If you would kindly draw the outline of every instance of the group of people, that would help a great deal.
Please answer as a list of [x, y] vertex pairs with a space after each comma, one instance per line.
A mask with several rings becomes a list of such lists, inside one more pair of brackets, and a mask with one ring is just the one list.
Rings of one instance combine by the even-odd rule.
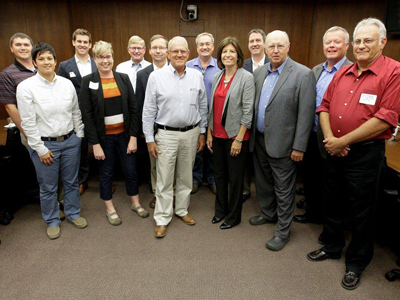
[[[324, 223], [323, 231], [319, 239], [323, 247], [306, 255], [311, 262], [340, 258], [345, 244], [343, 229], [347, 217], [352, 231], [352, 239], [346, 253], [346, 271], [342, 281], [343, 288], [353, 289], [358, 286], [361, 274], [373, 258], [373, 221], [379, 169], [384, 159], [384, 140], [389, 138], [398, 121], [400, 110], [400, 63], [381, 54], [387, 42], [385, 25], [377, 19], [369, 18], [359, 22], [353, 33], [353, 53], [356, 60], [353, 64], [345, 56], [350, 43], [347, 30], [338, 26], [329, 28], [323, 38], [323, 49], [326, 61], [311, 70], [289, 58], [290, 42], [287, 32], [276, 30], [266, 35], [262, 29], [253, 29], [248, 33], [251, 58], [245, 60], [239, 41], [233, 37], [226, 37], [219, 44], [214, 58], [214, 36], [209, 33], [200, 33], [196, 39], [198, 57], [189, 61], [190, 51], [186, 39], [179, 36], [169, 39], [159, 34], [151, 38], [149, 48], [153, 63], [143, 60], [146, 49], [144, 40], [137, 36], [130, 37], [127, 50], [132, 58], [113, 69], [113, 50], [110, 43], [99, 41], [93, 45], [93, 59], [88, 55], [92, 45], [91, 34], [83, 29], [76, 30], [71, 38], [76, 56], [60, 64], [59, 75], [55, 75], [56, 53], [50, 45], [41, 43], [34, 45], [28, 35], [17, 33], [10, 39], [10, 48], [16, 58], [15, 63], [1, 72], [0, 80], [0, 101], [29, 143], [29, 152], [35, 167], [40, 188], [42, 215], [48, 225], [47, 234], [51, 240], [60, 237], [60, 213], [57, 200], [58, 174], [64, 187], [64, 210], [67, 220], [78, 228], [86, 228], [87, 222], [80, 214], [80, 195], [87, 186], [87, 145], [92, 143], [94, 156], [99, 166], [100, 198], [105, 202], [107, 219], [111, 225], [120, 225], [121, 221], [112, 202], [114, 163], [117, 153], [126, 179], [126, 191], [132, 202], [131, 209], [144, 218], [150, 215], [140, 204], [136, 166], [137, 142], [143, 131], [151, 162], [151, 178], [154, 195], [149, 207], [154, 207], [155, 237], [163, 238], [174, 213], [187, 225], [194, 225], [195, 221], [188, 211], [191, 193], [195, 193], [201, 185], [204, 165], [209, 187], [215, 194], [215, 213], [211, 221], [225, 231], [241, 223], [242, 202], [249, 196], [248, 167], [253, 164], [257, 198], [261, 213], [249, 219], [253, 226], [276, 222], [274, 235], [265, 245], [274, 252], [283, 249], [290, 239], [292, 220], [301, 223]], [[307, 209], [305, 214], [294, 216], [295, 198], [296, 164], [304, 160], [306, 169], [304, 184]]]

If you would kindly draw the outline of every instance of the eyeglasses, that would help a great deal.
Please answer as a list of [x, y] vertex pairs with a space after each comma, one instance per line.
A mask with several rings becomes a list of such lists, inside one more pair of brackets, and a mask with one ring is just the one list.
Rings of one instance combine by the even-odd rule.
[[285, 47], [285, 45], [278, 44], [280, 45], [272, 45], [267, 47], [268, 50], [273, 51], [277, 48], [279, 50], [283, 50]]
[[106, 60], [109, 61], [113, 59], [112, 55], [108, 55], [104, 56], [97, 56], [96, 58], [102, 61]]
[[129, 46], [128, 48], [133, 51], [141, 51], [146, 48], [144, 47], [133, 47]]
[[353, 41], [352, 44], [358, 46], [362, 43], [367, 46], [371, 45], [371, 44], [377, 40], [380, 40], [378, 39], [367, 38], [365, 39], [358, 39]]
[[185, 55], [189, 52], [186, 50], [172, 50], [174, 51], [169, 51], [174, 55], [179, 55], [177, 54]]
[[167, 49], [166, 47], [152, 47], [149, 49], [156, 51], [163, 51]]

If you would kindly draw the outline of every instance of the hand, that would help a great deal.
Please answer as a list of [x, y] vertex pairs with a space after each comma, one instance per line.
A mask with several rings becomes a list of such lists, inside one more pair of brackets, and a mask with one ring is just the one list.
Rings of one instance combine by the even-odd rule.
[[204, 134], [200, 134], [198, 140], [197, 148], [197, 152], [201, 152], [203, 149], [205, 145], [205, 136]]
[[[323, 140], [323, 141], [325, 144], [325, 148], [330, 155], [335, 156], [342, 152], [344, 150], [346, 150], [347, 152], [351, 149], [348, 146], [348, 145], [343, 144], [343, 142], [341, 138], [331, 137]], [[345, 154], [344, 156], [348, 154], [345, 152], [342, 153]]]
[[42, 156], [39, 157], [41, 162], [42, 163], [49, 166], [50, 165], [52, 164], [54, 160], [53, 161], [54, 154], [49, 150], [47, 153]]
[[157, 158], [158, 158], [157, 154], [161, 154], [161, 152], [158, 147], [156, 143], [154, 142], [151, 142], [147, 143], [147, 145], [148, 151], [152, 157]]
[[130, 136], [130, 138], [127, 148], [127, 154], [135, 153], [137, 150], [137, 138], [133, 136]]
[[296, 150], [293, 149], [291, 155], [291, 159], [296, 162], [298, 162], [302, 161], [304, 156], [304, 152]]
[[349, 147], [345, 147], [341, 152], [334, 156], [339, 157], [343, 157], [347, 156], [349, 151], [350, 151], [350, 148]]
[[97, 144], [93, 145], [93, 150], [94, 156], [96, 160], [105, 160], [105, 158], [106, 158], [103, 150], [100, 144]]
[[212, 146], [213, 141], [212, 141], [213, 139], [211, 134], [210, 133], [207, 137], [207, 139], [206, 143], [208, 148], [211, 153], [213, 153]]
[[242, 143], [238, 142], [239, 141], [234, 140], [231, 147], [230, 155], [234, 157], [239, 155], [241, 151]]

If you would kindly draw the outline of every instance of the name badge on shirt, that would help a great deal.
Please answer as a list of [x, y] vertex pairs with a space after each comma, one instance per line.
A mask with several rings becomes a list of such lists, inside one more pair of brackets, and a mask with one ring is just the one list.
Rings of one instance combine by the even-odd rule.
[[71, 71], [70, 73], [69, 71], [69, 75], [71, 78], [76, 77], [75, 73]]
[[98, 90], [99, 86], [99, 83], [97, 82], [91, 82], [90, 80], [89, 87], [89, 88], [94, 90]]
[[371, 105], [375, 105], [376, 99], [377, 99], [377, 95], [368, 94], [362, 93], [360, 98], [359, 103], [364, 104]]

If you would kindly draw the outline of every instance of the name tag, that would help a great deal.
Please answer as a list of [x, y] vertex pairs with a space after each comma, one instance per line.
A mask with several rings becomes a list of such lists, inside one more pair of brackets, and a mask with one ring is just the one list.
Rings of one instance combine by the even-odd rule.
[[70, 73], [69, 71], [69, 75], [71, 78], [76, 77], [75, 73], [71, 71]]
[[377, 99], [377, 95], [368, 94], [362, 93], [360, 98], [359, 103], [364, 104], [371, 105], [375, 105], [376, 99]]
[[94, 90], [98, 90], [99, 86], [99, 83], [97, 82], [91, 82], [90, 80], [89, 87], [89, 88]]

